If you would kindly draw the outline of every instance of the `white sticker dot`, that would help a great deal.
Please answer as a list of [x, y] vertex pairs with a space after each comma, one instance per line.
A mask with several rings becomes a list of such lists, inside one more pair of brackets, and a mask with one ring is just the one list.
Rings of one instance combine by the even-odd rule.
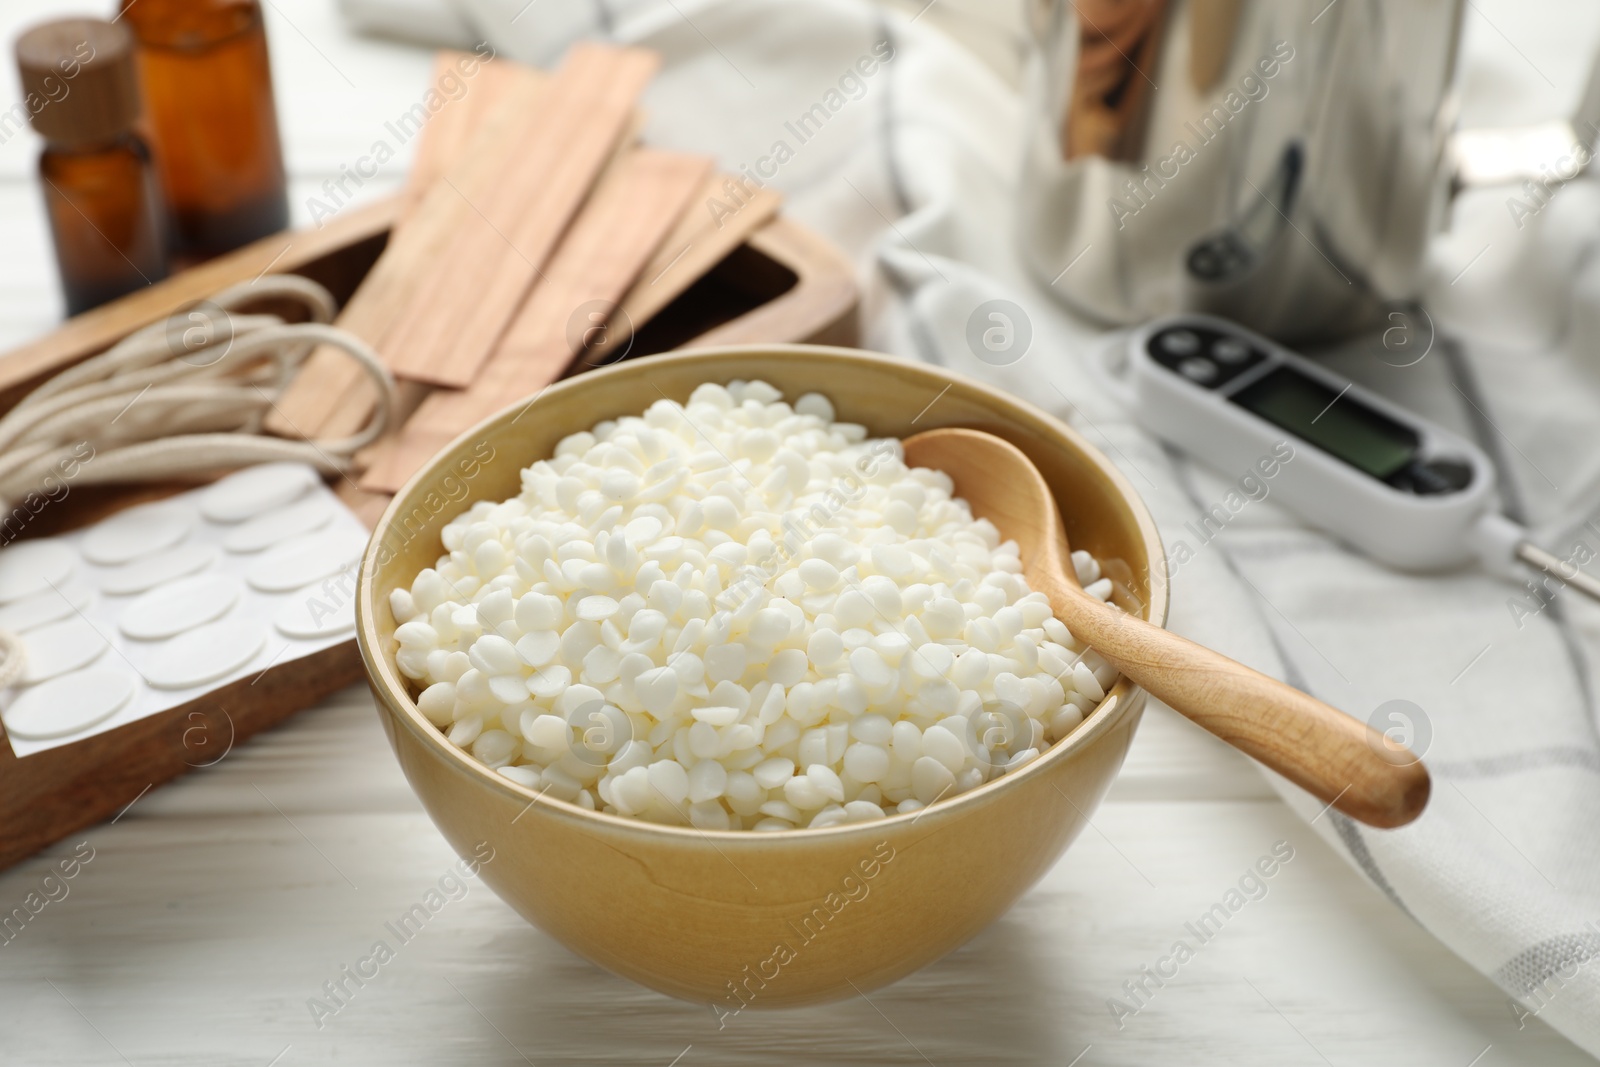
[[209, 567], [218, 557], [217, 551], [208, 545], [185, 546], [164, 550], [127, 563], [103, 575], [100, 581], [101, 592], [112, 595], [128, 595], [145, 592], [172, 580], [194, 574]]
[[129, 509], [112, 516], [90, 529], [81, 542], [82, 554], [91, 562], [102, 565], [122, 564], [176, 544], [187, 536], [197, 521], [193, 507], [177, 502], [158, 502]]
[[3, 720], [8, 732], [21, 740], [48, 740], [77, 734], [108, 719], [126, 704], [135, 691], [136, 681], [131, 672], [114, 668], [99, 667], [64, 675], [44, 682], [23, 692], [4, 713]]
[[295, 538], [275, 546], [249, 566], [245, 576], [251, 586], [263, 592], [285, 592], [300, 588], [342, 571], [356, 563], [365, 549], [368, 538], [366, 534], [344, 529]]
[[297, 499], [320, 479], [314, 469], [302, 463], [285, 462], [264, 464], [244, 469], [219, 480], [201, 494], [199, 500], [200, 512], [209, 520], [220, 523], [239, 522], [284, 506]]
[[242, 586], [237, 578], [225, 573], [187, 578], [145, 593], [128, 605], [117, 624], [124, 635], [139, 640], [155, 640], [172, 637], [223, 616], [238, 601]]
[[20, 633], [66, 618], [87, 607], [94, 597], [94, 591], [80, 579], [69, 577], [58, 585], [0, 607], [0, 629]]
[[24, 684], [36, 684], [85, 666], [99, 658], [109, 645], [94, 626], [80, 616], [75, 615], [63, 621], [53, 623], [27, 633], [22, 639], [26, 652], [26, 662], [22, 678]]
[[7, 603], [48, 590], [54, 585], [59, 585], [77, 566], [77, 555], [69, 545], [55, 539], [41, 539], [14, 543], [0, 551], [0, 603]]
[[341, 586], [325, 589], [320, 585], [314, 584], [292, 593], [275, 615], [274, 622], [278, 630], [286, 636], [299, 639], [313, 639], [332, 636], [355, 629], [354, 597], [347, 587]]
[[243, 522], [225, 535], [222, 546], [231, 553], [248, 553], [260, 551], [288, 538], [313, 532], [326, 526], [337, 512], [335, 506], [325, 495], [313, 495], [281, 509], [272, 511]]
[[213, 623], [180, 635], [161, 647], [144, 671], [148, 684], [158, 689], [185, 689], [213, 682], [244, 666], [260, 652], [266, 642], [267, 630], [261, 623], [247, 619], [232, 619]]

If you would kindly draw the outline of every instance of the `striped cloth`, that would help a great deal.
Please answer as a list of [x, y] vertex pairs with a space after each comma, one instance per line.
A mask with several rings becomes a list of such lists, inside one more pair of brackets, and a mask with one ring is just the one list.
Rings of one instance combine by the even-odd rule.
[[[1281, 781], [1284, 797], [1385, 896], [1508, 993], [1508, 1012], [1543, 1019], [1593, 1054], [1600, 1054], [1600, 757], [1592, 677], [1600, 636], [1600, 609], [1570, 593], [1520, 587], [1470, 571], [1432, 577], [1395, 573], [1354, 554], [1265, 501], [1239, 509], [1219, 535], [1199, 545], [1189, 525], [1226, 497], [1235, 477], [1200, 467], [1143, 434], [1084, 370], [1095, 329], [1069, 315], [1023, 269], [1014, 248], [1014, 194], [1029, 112], [1015, 85], [1023, 41], [979, 4], [943, 0], [922, 19], [844, 0], [543, 0], [524, 18], [525, 0], [342, 0], [356, 26], [447, 44], [486, 36], [504, 56], [549, 63], [578, 35], [604, 36], [660, 49], [668, 62], [648, 101], [652, 143], [718, 154], [726, 169], [759, 174], [786, 193], [788, 213], [830, 237], [857, 259], [864, 288], [864, 346], [944, 365], [1011, 389], [1076, 425], [1123, 467], [1154, 513], [1169, 547], [1184, 539], [1195, 552], [1174, 578], [1173, 628], [1382, 726], [1407, 731], [1435, 775], [1431, 806], [1415, 825], [1387, 833], [1358, 826]], [[1592, 254], [1600, 227], [1600, 185], [1580, 180], [1517, 228], [1504, 191], [1474, 194], [1455, 204], [1454, 230], [1438, 242], [1428, 303], [1440, 330], [1429, 355], [1413, 368], [1386, 368], [1357, 351], [1347, 369], [1478, 441], [1499, 464], [1507, 510], [1564, 557], [1580, 542], [1600, 554], [1600, 522], [1588, 526], [1600, 477], [1600, 265]], [[1000, 298], [1021, 306], [1033, 331], [1029, 353], [1005, 367], [976, 357], [967, 323], [979, 304]], [[800, 140], [792, 122], [823, 103], [826, 125]], [[983, 63], [953, 38], [972, 38], [1013, 67]], [[1520, 61], [1492, 55], [1500, 90]], [[881, 58], [870, 77], [845, 78], [869, 54]], [[884, 404], [927, 405], [929, 397], [884, 397]], [[1477, 47], [1511, 47], [1480, 36]]]

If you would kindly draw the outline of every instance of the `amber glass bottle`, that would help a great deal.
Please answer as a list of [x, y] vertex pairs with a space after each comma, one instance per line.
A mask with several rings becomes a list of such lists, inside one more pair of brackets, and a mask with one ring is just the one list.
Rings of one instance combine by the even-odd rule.
[[173, 230], [173, 248], [187, 259], [218, 254], [285, 228], [288, 221], [286, 185], [261, 6], [256, 0], [122, 0], [122, 16], [138, 38], [140, 78], [148, 114], [147, 119]]
[[33, 126], [47, 141], [38, 169], [69, 315], [76, 314], [165, 277], [167, 268], [159, 190], [148, 149], [133, 129], [140, 110], [132, 34], [123, 27], [94, 19], [65, 19], [32, 28], [16, 41], [24, 101]]

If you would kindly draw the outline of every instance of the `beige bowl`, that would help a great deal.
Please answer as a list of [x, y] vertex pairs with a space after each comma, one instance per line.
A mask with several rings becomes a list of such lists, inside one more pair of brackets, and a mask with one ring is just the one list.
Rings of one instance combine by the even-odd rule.
[[793, 398], [813, 389], [831, 397], [841, 419], [863, 423], [875, 435], [897, 436], [945, 425], [974, 426], [1010, 439], [1030, 454], [1064, 505], [1069, 541], [1105, 560], [1126, 591], [1124, 606], [1162, 623], [1168, 607], [1164, 557], [1153, 522], [1125, 478], [1077, 433], [1042, 412], [989, 387], [931, 366], [847, 349], [776, 345], [693, 351], [651, 357], [575, 377], [493, 417], [452, 443], [401, 491], [381, 519], [362, 565], [358, 601], [358, 638], [385, 729], [407, 777], [446, 840], [463, 856], [489, 855], [479, 876], [526, 919], [588, 960], [651, 988], [725, 1011], [826, 1001], [888, 984], [960, 946], [1007, 910], [1054, 862], [1085, 825], [1124, 759], [1145, 700], [1145, 693], [1120, 679], [1098, 710], [1064, 740], [1026, 768], [914, 814], [829, 829], [760, 833], [669, 828], [581, 809], [513, 784], [457, 750], [420, 714], [397, 667], [389, 593], [438, 560], [443, 525], [477, 500], [501, 500], [520, 492], [519, 470], [551, 454], [559, 438], [608, 418], [639, 413], [662, 396], [684, 402], [699, 383], [761, 378]]

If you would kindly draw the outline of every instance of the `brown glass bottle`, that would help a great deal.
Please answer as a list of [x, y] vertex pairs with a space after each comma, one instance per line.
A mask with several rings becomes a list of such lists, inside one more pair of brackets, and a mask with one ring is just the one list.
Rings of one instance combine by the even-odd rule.
[[167, 265], [159, 189], [148, 148], [133, 129], [140, 109], [131, 33], [121, 26], [94, 19], [66, 19], [35, 27], [19, 37], [16, 48], [24, 99], [33, 126], [47, 141], [38, 166], [42, 190], [55, 248], [68, 314], [76, 314], [166, 277]]
[[166, 199], [175, 251], [189, 259], [222, 253], [288, 226], [287, 193], [262, 12], [258, 0], [122, 0], [122, 16], [139, 40], [139, 67], [149, 130]]

